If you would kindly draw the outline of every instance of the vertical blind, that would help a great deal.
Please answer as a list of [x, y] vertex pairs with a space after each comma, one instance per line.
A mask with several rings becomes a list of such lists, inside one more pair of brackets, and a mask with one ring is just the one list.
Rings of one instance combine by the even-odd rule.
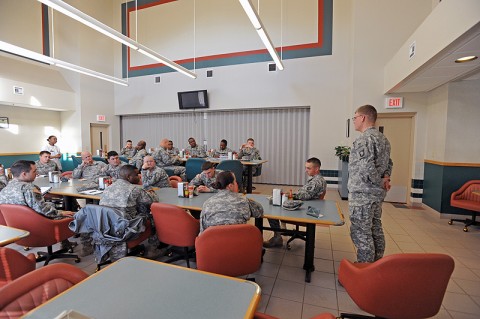
[[255, 140], [255, 145], [259, 150], [262, 158], [269, 161], [262, 166], [262, 174], [254, 179], [254, 182], [285, 185], [301, 185], [305, 182], [304, 163], [308, 156], [309, 134], [309, 115], [310, 111], [308, 107], [293, 107], [288, 108], [237, 110], [198, 112], [167, 113], [140, 115], [125, 115], [121, 117], [122, 143], [129, 139], [135, 143], [143, 138], [147, 143], [147, 149], [157, 147], [161, 139], [166, 138], [171, 139], [180, 150], [187, 147], [189, 137], [194, 137], [199, 145], [206, 143], [208, 149], [217, 148], [221, 139], [226, 139], [230, 148], [237, 151], [241, 145], [250, 137]]

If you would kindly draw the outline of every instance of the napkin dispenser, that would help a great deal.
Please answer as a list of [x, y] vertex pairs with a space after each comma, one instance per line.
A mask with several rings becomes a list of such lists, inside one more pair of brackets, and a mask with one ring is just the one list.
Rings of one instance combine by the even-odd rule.
[[185, 185], [188, 183], [183, 182], [179, 182], [177, 187], [177, 191], [178, 197], [185, 197], [184, 195], [184, 191]]
[[59, 183], [60, 181], [60, 172], [58, 171], [50, 171], [49, 173], [48, 171], [49, 182], [52, 183]]
[[281, 199], [281, 189], [273, 189], [273, 193], [272, 204], [276, 206], [280, 206], [282, 204]]

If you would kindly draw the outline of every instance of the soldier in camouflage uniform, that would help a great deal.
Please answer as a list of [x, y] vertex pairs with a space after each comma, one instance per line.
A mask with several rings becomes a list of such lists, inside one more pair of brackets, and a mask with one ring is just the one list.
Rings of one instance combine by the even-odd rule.
[[169, 155], [166, 150], [168, 145], [169, 140], [165, 138], [160, 141], [160, 146], [157, 151], [155, 151], [152, 155], [155, 161], [157, 166], [162, 168], [166, 170], [169, 169], [173, 171], [174, 175], [180, 176], [184, 182], [186, 179], [186, 168], [183, 166], [177, 166], [178, 161], [178, 157]]
[[103, 173], [108, 176], [112, 177], [113, 181], [119, 178], [119, 171], [122, 166], [127, 165], [119, 159], [119, 154], [115, 151], [111, 151], [107, 153], [107, 159], [109, 164], [106, 167]]
[[8, 182], [4, 167], [0, 164], [0, 192], [8, 183]]
[[[309, 200], [320, 199], [320, 196], [326, 192], [327, 185], [325, 179], [320, 175], [321, 162], [318, 158], [312, 157], [306, 161], [305, 166], [305, 171], [308, 176], [306, 184], [302, 188], [298, 189], [296, 193], [293, 194], [293, 198], [299, 200]], [[279, 247], [283, 247], [283, 240], [280, 232], [274, 232], [274, 236], [269, 240], [264, 243], [264, 247], [268, 248]], [[280, 221], [278, 220], [268, 219], [269, 223], [272, 228], [280, 229]]]
[[132, 158], [135, 154], [136, 153], [136, 149], [132, 146], [132, 142], [131, 140], [127, 140], [126, 142], [126, 146], [121, 149], [120, 154], [120, 155], [125, 156], [128, 158]]
[[354, 141], [349, 160], [349, 178], [348, 182], [349, 198], [349, 209], [351, 225], [350, 230], [352, 240], [357, 250], [357, 262], [373, 262], [383, 257], [385, 246], [385, 240], [381, 222], [382, 204], [387, 192], [390, 188], [390, 178], [393, 164], [390, 158], [391, 147], [389, 142], [385, 136], [374, 127], [378, 113], [372, 105], [365, 105], [358, 108], [353, 118], [354, 128], [362, 134]]
[[35, 163], [37, 170], [37, 174], [40, 175], [48, 175], [49, 172], [58, 171], [59, 171], [59, 169], [57, 165], [54, 161], [50, 160], [50, 157], [51, 153], [47, 151], [41, 151], [39, 154], [39, 159]]
[[[243, 144], [242, 145], [239, 151], [238, 155], [238, 159], [241, 160], [244, 158], [248, 160], [261, 160], [261, 157], [259, 151], [255, 146], [254, 139], [252, 138], [248, 138], [247, 143]], [[244, 167], [243, 174], [243, 185], [246, 185], [247, 183], [246, 177], [248, 173], [248, 169], [245, 165]], [[257, 171], [259, 165], [252, 167], [252, 175], [255, 175]]]
[[[32, 183], [34, 181], [37, 174], [35, 163], [32, 161], [20, 160], [11, 165], [11, 171], [13, 175], [13, 179], [7, 185], [0, 193], [0, 204], [11, 204], [27, 206], [29, 207], [38, 213], [50, 219], [61, 219], [67, 217], [71, 217], [75, 214], [70, 211], [58, 211], [55, 207], [53, 203], [45, 202], [38, 187]], [[70, 249], [71, 245], [67, 239], [62, 242], [62, 249]]]
[[163, 168], [157, 167], [154, 158], [151, 156], [144, 156], [144, 163], [142, 167], [141, 173], [143, 186], [145, 189], [149, 189], [152, 187], [166, 188], [170, 187], [169, 179], [168, 175]]
[[220, 143], [220, 145], [218, 149], [215, 149], [212, 155], [212, 157], [218, 158], [221, 156], [228, 156], [229, 151], [230, 152], [234, 153], [233, 152], [230, 148], [227, 147], [227, 141], [224, 139], [222, 139]]
[[140, 170], [143, 164], [143, 159], [147, 154], [146, 147], [146, 143], [144, 140], [140, 140], [137, 144], [136, 148], [136, 152], [134, 156], [129, 160], [129, 164], [137, 167], [138, 170]]
[[[153, 190], [147, 191], [137, 184], [139, 183], [138, 169], [134, 166], [130, 165], [125, 165], [121, 167], [119, 174], [119, 178], [110, 186], [105, 189], [101, 196], [99, 204], [103, 206], [109, 206], [121, 211], [124, 214], [125, 218], [130, 220], [138, 216], [142, 216], [146, 218], [150, 218], [150, 207], [153, 202], [158, 202], [159, 200], [157, 195]], [[115, 246], [110, 250], [109, 254], [111, 261], [116, 260], [126, 256], [127, 250], [125, 243], [121, 243]], [[82, 243], [87, 246], [91, 244], [90, 240], [86, 241], [82, 240]]]
[[106, 170], [107, 166], [104, 162], [94, 161], [90, 152], [86, 151], [81, 153], [82, 163], [73, 170], [72, 177], [75, 179], [81, 179], [81, 178], [96, 182], [98, 183], [98, 178], [105, 175], [104, 171]]
[[211, 226], [221, 225], [244, 224], [252, 217], [263, 217], [263, 207], [258, 203], [253, 200], [247, 198], [238, 193], [238, 185], [236, 181], [235, 176], [231, 171], [225, 171], [218, 174], [216, 183], [213, 186], [218, 189], [218, 193], [208, 199], [203, 206], [200, 217], [200, 234]]
[[167, 146], [166, 150], [169, 155], [174, 156], [178, 156], [179, 154], [179, 149], [173, 146], [173, 141], [169, 140]]
[[202, 164], [201, 170], [202, 168], [202, 173], [196, 175], [195, 178], [190, 181], [189, 185], [195, 186], [199, 192], [217, 192], [219, 191], [212, 186], [216, 181], [217, 175], [223, 171], [221, 170], [216, 170], [214, 164], [210, 162], [206, 162]]
[[207, 157], [206, 153], [203, 147], [198, 145], [193, 137], [190, 137], [188, 140], [189, 145], [185, 150], [190, 156], [196, 158], [196, 157], [200, 158], [204, 158]]

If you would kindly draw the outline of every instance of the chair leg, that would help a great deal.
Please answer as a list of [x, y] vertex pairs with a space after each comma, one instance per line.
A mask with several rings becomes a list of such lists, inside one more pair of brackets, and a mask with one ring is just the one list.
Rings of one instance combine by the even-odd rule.
[[36, 262], [44, 261], [45, 260], [44, 266], [48, 264], [51, 260], [61, 258], [75, 258], [75, 263], [79, 263], [81, 261], [78, 255], [68, 254], [64, 253], [68, 250], [66, 249], [61, 249], [57, 251], [53, 252], [53, 248], [52, 246], [48, 246], [47, 248], [47, 252], [39, 252], [37, 253], [38, 257], [36, 258]]
[[301, 235], [299, 235], [299, 232], [300, 230], [298, 225], [296, 225], [295, 233], [290, 237], [286, 244], [287, 251], [288, 250], [292, 249], [291, 248], [290, 244], [293, 240], [298, 239], [302, 239], [303, 241], [307, 241], [306, 240], [305, 236]]
[[189, 256], [189, 252], [188, 247], [184, 247], [184, 257], [186, 261], [187, 265], [187, 268], [190, 268]]
[[454, 221], [456, 221], [464, 223], [464, 227], [463, 230], [464, 232], [468, 232], [468, 227], [472, 225], [480, 225], [480, 222], [478, 222], [476, 221], [476, 217], [477, 213], [476, 212], [472, 212], [471, 219], [465, 218], [467, 219], [452, 219], [447, 223], [450, 225], [452, 225]]

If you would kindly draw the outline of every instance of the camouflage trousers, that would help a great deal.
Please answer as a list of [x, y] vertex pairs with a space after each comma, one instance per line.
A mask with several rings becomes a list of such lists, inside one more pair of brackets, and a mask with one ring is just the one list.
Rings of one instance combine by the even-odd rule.
[[385, 240], [381, 220], [382, 211], [381, 202], [371, 202], [367, 204], [359, 206], [354, 202], [350, 202], [349, 207], [350, 219], [351, 223], [350, 232], [351, 238], [357, 250], [357, 262], [373, 262], [383, 257], [385, 246]]
[[173, 171], [174, 175], [180, 176], [182, 179], [182, 181], [187, 181], [186, 174], [186, 168], [183, 166], [166, 166], [161, 168], [168, 169], [169, 169]]

